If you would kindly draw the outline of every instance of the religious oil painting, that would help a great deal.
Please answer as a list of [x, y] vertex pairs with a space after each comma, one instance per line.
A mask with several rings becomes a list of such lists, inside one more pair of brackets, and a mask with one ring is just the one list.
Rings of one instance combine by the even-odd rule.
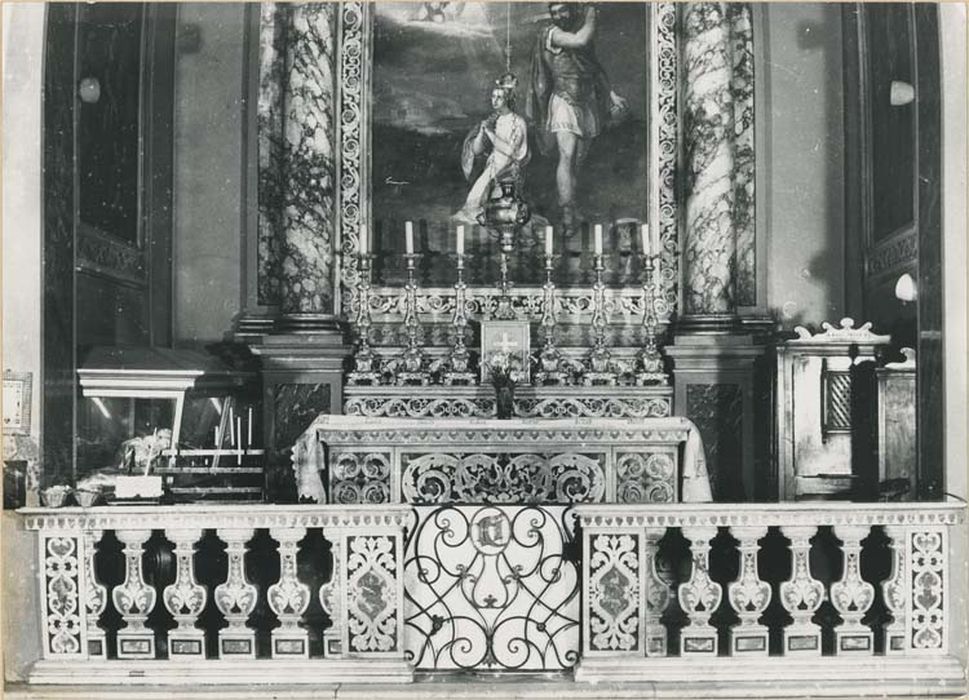
[[420, 3], [379, 3], [374, 6], [372, 93], [372, 217], [376, 282], [395, 285], [403, 278], [404, 222], [414, 222], [423, 281], [432, 284], [453, 284], [457, 227], [464, 226], [467, 282], [492, 285], [498, 276], [499, 243], [497, 234], [482, 224], [489, 201], [513, 192], [529, 211], [508, 261], [510, 278], [519, 284], [540, 284], [544, 277], [545, 231], [551, 225], [557, 266], [571, 279], [591, 277], [594, 225], [603, 225], [611, 283], [639, 272], [632, 256], [638, 252], [637, 226], [647, 220], [649, 84], [649, 7], [640, 3], [553, 4], [524, 2], [428, 2]]

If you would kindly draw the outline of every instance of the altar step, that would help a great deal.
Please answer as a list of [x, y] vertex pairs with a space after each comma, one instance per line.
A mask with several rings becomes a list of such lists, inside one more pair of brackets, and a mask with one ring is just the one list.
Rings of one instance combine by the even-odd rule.
[[[626, 674], [639, 674], [645, 680], [629, 681], [577, 682], [567, 678], [548, 680], [509, 674], [492, 679], [472, 676], [435, 677], [404, 685], [318, 682], [322, 669], [291, 669], [288, 682], [267, 682], [279, 678], [277, 669], [267, 676], [268, 662], [222, 663], [224, 675], [219, 683], [210, 670], [183, 678], [176, 687], [167, 682], [133, 687], [117, 680], [118, 664], [114, 662], [110, 678], [100, 675], [100, 664], [78, 663], [74, 685], [64, 678], [59, 685], [8, 684], [3, 695], [11, 700], [77, 700], [81, 698], [132, 698], [150, 700], [175, 697], [186, 700], [241, 700], [273, 698], [355, 700], [475, 700], [487, 698], [515, 698], [543, 700], [650, 698], [772, 698], [809, 697], [842, 698], [915, 696], [920, 697], [960, 697], [966, 692], [965, 678], [956, 657], [927, 660], [787, 659], [782, 670], [768, 660], [723, 659], [723, 663], [669, 659], [644, 659], [642, 664], [621, 663]], [[240, 679], [261, 676], [260, 683], [241, 684]]]

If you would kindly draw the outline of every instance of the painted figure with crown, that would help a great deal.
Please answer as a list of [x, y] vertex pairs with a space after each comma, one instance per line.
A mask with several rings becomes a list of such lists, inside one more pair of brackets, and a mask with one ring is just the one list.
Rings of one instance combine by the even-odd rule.
[[515, 112], [515, 91], [517, 80], [514, 75], [507, 73], [497, 80], [491, 92], [491, 104], [493, 113], [470, 131], [465, 139], [462, 151], [462, 169], [466, 179], [471, 180], [476, 159], [487, 156], [483, 170], [474, 181], [462, 209], [452, 218], [472, 224], [483, 224], [487, 202], [500, 198], [509, 191], [517, 195], [521, 193], [525, 175], [525, 169], [530, 159], [527, 134], [527, 125], [523, 117]]

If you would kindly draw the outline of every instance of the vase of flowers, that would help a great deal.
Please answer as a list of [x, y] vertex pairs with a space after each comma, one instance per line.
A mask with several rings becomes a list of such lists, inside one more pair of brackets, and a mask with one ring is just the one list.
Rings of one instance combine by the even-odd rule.
[[516, 356], [500, 352], [496, 352], [489, 357], [486, 364], [488, 376], [496, 392], [496, 416], [500, 419], [508, 419], [514, 416], [514, 390], [522, 375], [520, 360]]

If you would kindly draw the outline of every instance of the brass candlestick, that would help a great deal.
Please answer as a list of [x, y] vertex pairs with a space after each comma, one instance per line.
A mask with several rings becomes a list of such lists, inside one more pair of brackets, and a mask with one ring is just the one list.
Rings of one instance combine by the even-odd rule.
[[407, 282], [405, 286], [405, 305], [404, 332], [406, 336], [406, 345], [400, 356], [396, 372], [395, 383], [399, 385], [418, 382], [423, 385], [429, 384], [430, 376], [426, 368], [427, 356], [421, 345], [422, 328], [418, 318], [417, 299], [417, 291], [418, 287], [415, 272], [415, 266], [420, 254], [406, 253], [404, 257], [407, 264]]
[[371, 275], [373, 255], [362, 253], [359, 256], [359, 271], [357, 289], [357, 311], [354, 324], [358, 340], [358, 346], [354, 358], [354, 370], [348, 374], [348, 384], [374, 384], [380, 381], [379, 360], [370, 343], [372, 324], [370, 305]]
[[606, 333], [607, 323], [605, 309], [605, 286], [602, 279], [604, 269], [603, 256], [600, 252], [593, 256], [596, 281], [593, 287], [593, 308], [592, 327], [594, 335], [594, 342], [593, 347], [587, 357], [587, 370], [583, 376], [583, 384], [590, 385], [599, 383], [616, 384], [616, 373], [613, 369], [611, 353], [606, 343]]
[[464, 256], [460, 254], [457, 257], [457, 280], [454, 286], [455, 292], [455, 306], [451, 324], [452, 344], [446, 363], [447, 368], [443, 375], [444, 385], [452, 385], [456, 383], [474, 383], [475, 375], [469, 371], [470, 354], [466, 346], [465, 335], [468, 324], [466, 291], [467, 286], [463, 279], [464, 269]]
[[543, 311], [540, 325], [543, 338], [543, 346], [538, 356], [539, 368], [534, 377], [534, 383], [539, 385], [563, 383], [566, 376], [561, 367], [562, 356], [555, 342], [555, 332], [557, 324], [557, 319], [555, 311], [555, 286], [552, 280], [553, 264], [553, 255], [545, 254], [545, 261], [546, 280], [543, 286]]
[[642, 325], [643, 329], [643, 346], [639, 354], [640, 370], [636, 376], [636, 385], [641, 385], [659, 383], [664, 385], [668, 383], [668, 378], [663, 368], [663, 362], [656, 341], [656, 334], [658, 322], [655, 310], [655, 303], [656, 273], [660, 257], [656, 254], [643, 255], [643, 268], [644, 272], [643, 293], [644, 312]]

